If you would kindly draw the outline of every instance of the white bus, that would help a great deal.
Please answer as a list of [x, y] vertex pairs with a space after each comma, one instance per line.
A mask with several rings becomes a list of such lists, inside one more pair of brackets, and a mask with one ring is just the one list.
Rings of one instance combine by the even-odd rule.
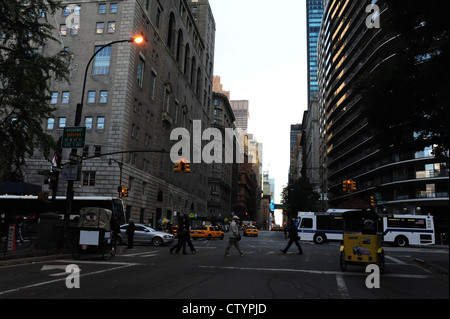
[[321, 244], [329, 240], [342, 240], [343, 236], [343, 221], [342, 214], [344, 211], [324, 213], [303, 212], [298, 213], [298, 232], [301, 240], [308, 241], [313, 241], [318, 244]]
[[[52, 204], [51, 195], [48, 200], [39, 200], [37, 196], [0, 195], [0, 213], [10, 215], [10, 218], [17, 218], [21, 216], [32, 222], [37, 222], [40, 214], [51, 212], [64, 216], [67, 205], [66, 196], [57, 196], [55, 201]], [[86, 207], [99, 207], [111, 210], [120, 224], [125, 224], [125, 217], [123, 203], [121, 199], [113, 197], [93, 196], [75, 196], [72, 205], [70, 219], [72, 220], [79, 215], [80, 209]]]
[[383, 216], [383, 241], [386, 243], [395, 244], [396, 246], [403, 247], [410, 245], [430, 245], [435, 244], [435, 236], [433, 216], [429, 215], [389, 215], [387, 216]]
[[[380, 215], [383, 226], [383, 242], [401, 247], [412, 245], [430, 245], [435, 244], [435, 237], [433, 216], [429, 215]], [[334, 240], [339, 241], [343, 241], [343, 223], [342, 214], [347, 211], [359, 211], [357, 210], [339, 210], [333, 209], [325, 213], [303, 212], [298, 213], [298, 232], [301, 240], [308, 241], [313, 241], [318, 244]]]

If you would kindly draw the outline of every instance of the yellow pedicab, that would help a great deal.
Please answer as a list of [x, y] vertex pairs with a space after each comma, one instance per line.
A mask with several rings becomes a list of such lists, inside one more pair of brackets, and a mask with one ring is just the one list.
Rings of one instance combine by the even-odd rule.
[[369, 211], [351, 211], [343, 214], [343, 244], [340, 248], [340, 266], [342, 271], [346, 271], [348, 265], [360, 265], [377, 264], [382, 275], [385, 269], [385, 262], [384, 251], [381, 246], [382, 238], [382, 226], [380, 217], [375, 212]]

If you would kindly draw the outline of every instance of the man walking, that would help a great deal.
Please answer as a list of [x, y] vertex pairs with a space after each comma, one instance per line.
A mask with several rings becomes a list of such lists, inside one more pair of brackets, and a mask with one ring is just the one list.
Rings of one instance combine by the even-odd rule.
[[240, 254], [240, 257], [244, 255], [239, 245], [239, 241], [241, 238], [238, 227], [237, 222], [239, 218], [235, 215], [234, 214], [233, 219], [233, 220], [230, 226], [229, 235], [229, 239], [228, 244], [225, 251], [225, 256], [230, 256], [229, 252], [230, 248], [234, 245]]
[[299, 242], [299, 238], [297, 228], [293, 219], [290, 219], [288, 229], [289, 237], [290, 239], [286, 248], [281, 250], [282, 254], [286, 254], [287, 251], [291, 246], [294, 242], [298, 248], [298, 255], [302, 255], [303, 254], [302, 249]]

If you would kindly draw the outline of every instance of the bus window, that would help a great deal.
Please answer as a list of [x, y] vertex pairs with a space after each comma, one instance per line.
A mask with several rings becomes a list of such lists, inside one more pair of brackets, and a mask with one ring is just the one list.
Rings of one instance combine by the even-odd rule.
[[312, 218], [302, 218], [300, 228], [313, 228], [313, 222]]

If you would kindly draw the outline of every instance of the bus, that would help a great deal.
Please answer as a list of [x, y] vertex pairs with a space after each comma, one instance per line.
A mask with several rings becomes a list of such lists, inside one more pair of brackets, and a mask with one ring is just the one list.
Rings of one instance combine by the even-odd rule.
[[[395, 245], [401, 247], [412, 245], [431, 245], [435, 244], [435, 236], [433, 216], [429, 215], [380, 215], [380, 221], [383, 227], [383, 243]], [[308, 241], [313, 241], [318, 244], [322, 244], [327, 241], [343, 241], [343, 223], [342, 214], [347, 211], [362, 211], [360, 210], [340, 210], [332, 209], [326, 213], [300, 212], [298, 215], [298, 232], [301, 240]]]
[[399, 247], [403, 247], [411, 245], [431, 245], [435, 244], [435, 236], [433, 216], [429, 215], [387, 215], [382, 217], [383, 219], [383, 240], [385, 243], [394, 244]]
[[313, 241], [317, 244], [322, 244], [329, 240], [342, 240], [343, 236], [343, 220], [342, 215], [344, 211], [335, 211], [333, 212], [322, 213], [308, 212], [302, 212], [298, 213], [298, 232], [301, 240], [308, 241]]
[[[48, 200], [41, 200], [36, 196], [0, 195], [0, 213], [8, 215], [12, 218], [16, 219], [21, 217], [31, 222], [37, 222], [41, 214], [51, 212], [58, 214], [63, 220], [67, 206], [66, 196], [57, 196], [53, 204], [51, 195]], [[113, 197], [91, 196], [75, 196], [72, 205], [70, 215], [70, 220], [74, 220], [79, 214], [80, 209], [86, 207], [96, 207], [105, 208], [111, 210], [120, 225], [125, 224], [125, 214], [122, 199]]]

